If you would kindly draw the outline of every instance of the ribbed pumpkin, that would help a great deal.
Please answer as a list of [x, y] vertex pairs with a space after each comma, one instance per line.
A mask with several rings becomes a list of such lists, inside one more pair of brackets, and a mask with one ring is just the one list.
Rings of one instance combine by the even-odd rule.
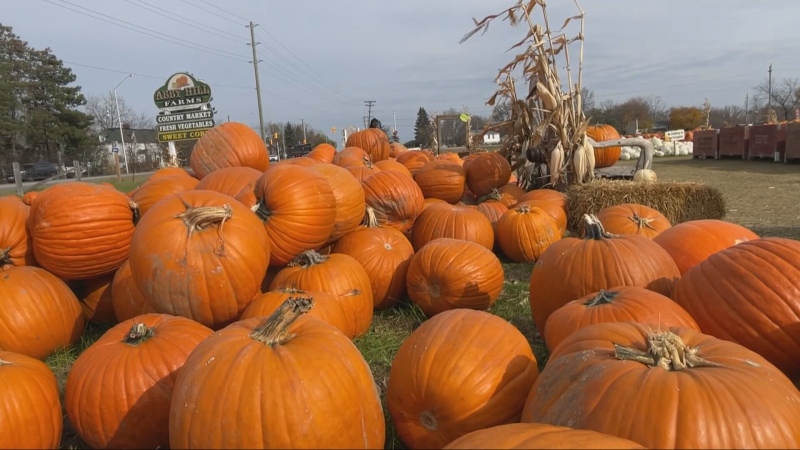
[[357, 181], [361, 182], [371, 175], [380, 171], [380, 169], [376, 169], [371, 165], [355, 165], [347, 166], [346, 169]]
[[629, 449], [643, 449], [646, 448], [632, 441], [589, 430], [584, 430], [537, 423], [514, 423], [487, 428], [469, 433], [444, 446], [443, 449], [484, 450], [499, 449], [606, 449], [612, 450]]
[[142, 216], [157, 202], [171, 195], [176, 193], [194, 189], [198, 185], [199, 179], [187, 175], [167, 176], [163, 176], [149, 179], [139, 187], [135, 191], [131, 198], [137, 205]]
[[408, 150], [406, 146], [398, 142], [391, 142], [390, 145], [390, 155], [389, 153], [390, 158], [396, 158], [401, 154], [407, 152]]
[[523, 200], [516, 204], [515, 208], [526, 206], [530, 208], [537, 208], [542, 210], [548, 214], [552, 218], [553, 218], [558, 228], [562, 235], [565, 233], [567, 225], [567, 217], [565, 212], [556, 202], [544, 200]]
[[394, 171], [381, 171], [365, 179], [362, 184], [365, 194], [366, 206], [373, 208], [379, 225], [387, 225], [395, 228], [402, 232], [410, 230], [423, 208], [424, 196], [418, 185], [410, 178], [401, 173]]
[[28, 223], [32, 238], [36, 260], [41, 266], [57, 276], [69, 280], [89, 279], [112, 273], [127, 259], [138, 211], [127, 196], [112, 187], [81, 182], [54, 184], [41, 193], [31, 208]]
[[[175, 385], [169, 421], [170, 448], [382, 448], [385, 440], [385, 425], [380, 397], [369, 366], [355, 345], [335, 327], [319, 319], [300, 315], [312, 308], [312, 301], [300, 298], [286, 301], [270, 318], [244, 320], [233, 324], [209, 337], [194, 350], [181, 370]], [[221, 411], [231, 416], [220, 417]]]
[[761, 355], [792, 378], [800, 377], [800, 295], [796, 280], [800, 280], [800, 244], [797, 240], [780, 238], [763, 238], [742, 243], [717, 252], [685, 273], [675, 287], [673, 299], [691, 314], [704, 332], [720, 338], [738, 343]]
[[43, 269], [31, 266], [8, 267], [0, 275], [0, 350], [12, 351], [42, 360], [58, 349], [78, 342], [84, 330], [85, 319], [78, 300], [66, 284], [60, 279]]
[[552, 244], [537, 261], [531, 276], [530, 287], [530, 304], [536, 328], [543, 331], [546, 321], [552, 312], [569, 302], [594, 292], [619, 286], [635, 286], [644, 287], [665, 295], [670, 295], [675, 282], [681, 275], [671, 257], [650, 239], [635, 235], [612, 235], [606, 232], [595, 216], [585, 215], [585, 238], [564, 238]]
[[406, 175], [410, 177], [414, 177], [413, 176], [410, 171], [403, 165], [399, 163], [394, 160], [384, 160], [373, 163], [373, 167], [382, 170], [392, 170], [397, 171]]
[[415, 254], [411, 261], [406, 277], [408, 297], [429, 317], [451, 309], [464, 308], [483, 310], [488, 309], [497, 299], [503, 287], [504, 273], [502, 265], [496, 255], [481, 245], [471, 242], [448, 238], [439, 238], [428, 243]]
[[425, 198], [438, 198], [452, 204], [458, 203], [463, 195], [465, 187], [465, 180], [466, 174], [464, 169], [457, 162], [442, 160], [435, 160], [425, 163], [413, 176], [415, 181], [420, 188]]
[[800, 393], [790, 380], [764, 358], [740, 345], [704, 334], [688, 328], [663, 328], [657, 331], [650, 325], [628, 322], [608, 322], [580, 329], [568, 337], [554, 350], [529, 395], [522, 416], [522, 422], [543, 423], [597, 431], [636, 442], [648, 448], [797, 448], [800, 444]]
[[269, 153], [263, 140], [252, 128], [244, 124], [236, 122], [225, 122], [210, 129], [194, 144], [189, 161], [191, 167], [196, 177], [200, 179], [215, 170], [226, 167], [250, 167], [263, 172], [269, 167]]
[[760, 238], [757, 234], [742, 226], [721, 220], [708, 219], [689, 221], [674, 225], [652, 239], [671, 255], [682, 274], [706, 259], [712, 254], [740, 243]]
[[326, 178], [310, 169], [298, 166], [284, 165], [269, 168], [259, 179], [256, 186], [257, 205], [256, 214], [262, 221], [269, 237], [271, 252], [270, 265], [285, 265], [304, 251], [322, 247], [330, 238], [336, 223], [337, 209], [336, 198], [332, 189]]
[[69, 282], [68, 285], [73, 291], [80, 302], [86, 320], [95, 323], [117, 323], [112, 301], [112, 289], [111, 287], [115, 274], [112, 274], [88, 280], [84, 280]]
[[460, 166], [464, 165], [463, 164], [463, 160], [457, 153], [451, 152], [444, 152], [446, 153], [441, 153], [435, 156], [435, 160], [444, 161], [451, 161], [456, 163]]
[[366, 207], [364, 190], [359, 182], [348, 176], [347, 169], [331, 164], [319, 164], [310, 168], [314, 172], [326, 179], [334, 194], [336, 205], [336, 217], [333, 229], [329, 241], [333, 242], [354, 231], [359, 225], [363, 219]]
[[468, 433], [497, 425], [518, 422], [525, 400], [523, 393], [532, 387], [539, 374], [535, 357], [525, 336], [512, 325], [503, 319], [487, 312], [460, 309], [442, 313], [422, 323], [401, 345], [392, 363], [386, 393], [386, 402], [398, 435], [408, 448], [439, 448]]
[[154, 311], [138, 288], [131, 272], [130, 265], [130, 261], [128, 259], [117, 271], [114, 276], [111, 287], [111, 298], [113, 311], [117, 322], [122, 322], [142, 314], [154, 312]]
[[478, 197], [484, 196], [492, 192], [493, 189], [498, 189], [507, 184], [508, 184], [511, 174], [511, 167], [506, 158], [499, 153], [495, 152], [480, 153], [468, 164], [463, 167], [466, 169], [466, 183], [470, 191]]
[[169, 415], [174, 383], [187, 358], [197, 345], [213, 333], [210, 329], [194, 321], [185, 318], [161, 314], [147, 314], [138, 316], [114, 326], [82, 353], [71, 367], [65, 387], [65, 408], [70, 421], [80, 437], [92, 448], [126, 448], [133, 449], [169, 447]]
[[408, 151], [398, 155], [395, 161], [403, 165], [413, 174], [428, 162], [433, 161], [434, 157], [431, 152], [424, 150], [418, 150], [414, 151]]
[[187, 176], [192, 177], [192, 175], [185, 169], [181, 167], [166, 167], [156, 170], [147, 180], [152, 180], [157, 179], [162, 177], [183, 176]]
[[644, 236], [652, 239], [665, 230], [671, 227], [669, 220], [662, 214], [654, 209], [643, 205], [627, 203], [607, 207], [598, 212], [597, 217], [607, 231], [613, 234], [635, 234]]
[[551, 189], [536, 189], [525, 193], [520, 199], [520, 202], [529, 201], [544, 201], [554, 203], [563, 210], [565, 217], [567, 213], [567, 197], [564, 193]]
[[474, 209], [463, 206], [444, 204], [434, 204], [424, 209], [424, 210], [415, 221], [412, 234], [412, 242], [415, 250], [419, 251], [423, 246], [437, 238], [450, 238], [474, 242], [491, 251], [495, 241], [494, 231], [491, 222], [481, 213]]
[[399, 231], [393, 228], [379, 225], [371, 207], [367, 213], [364, 226], [345, 236], [334, 245], [332, 252], [346, 254], [352, 257], [362, 265], [369, 277], [373, 294], [374, 309], [382, 309], [390, 307], [397, 303], [406, 295], [406, 275], [414, 250], [408, 239]]
[[258, 294], [241, 316], [241, 320], [269, 317], [289, 298], [307, 298], [313, 300], [314, 306], [307, 315], [318, 318], [332, 325], [344, 333], [349, 333], [347, 315], [342, 304], [334, 294], [321, 291], [307, 291], [291, 288], [281, 288]]
[[561, 231], [553, 218], [541, 209], [524, 205], [506, 211], [496, 224], [496, 237], [499, 242], [500, 249], [512, 262], [535, 262], [549, 246], [561, 238]]
[[352, 166], [372, 165], [372, 160], [369, 154], [364, 149], [357, 147], [348, 146], [335, 155], [332, 161], [333, 164], [346, 168]]
[[288, 289], [292, 288], [307, 291], [319, 291], [329, 293], [336, 296], [344, 312], [347, 323], [347, 329], [342, 331], [347, 337], [354, 338], [367, 332], [371, 324], [373, 313], [373, 295], [369, 276], [361, 264], [351, 256], [339, 253], [333, 253], [329, 255], [322, 255], [313, 251], [308, 251], [301, 254], [275, 276], [270, 286], [270, 290]]
[[379, 128], [368, 128], [363, 130], [357, 131], [349, 135], [346, 141], [346, 147], [359, 147], [366, 151], [370, 156], [373, 161], [379, 161], [388, 159], [390, 151], [390, 143], [384, 131]]
[[[594, 150], [595, 168], [600, 168], [613, 166], [620, 159], [622, 148], [618, 146], [617, 147], [595, 148]], [[604, 124], [595, 124], [597, 125], [587, 127], [586, 134], [596, 142], [600, 142], [610, 140], [619, 139], [620, 135], [614, 127]]]
[[4, 386], [0, 400], [0, 448], [9, 449], [59, 449], [62, 436], [63, 421], [58, 384], [52, 371], [43, 362], [28, 356], [12, 352], [0, 350], [0, 385]]
[[14, 196], [0, 197], [0, 241], [0, 270], [7, 266], [17, 266], [36, 265], [31, 237], [27, 227], [27, 221], [31, 208]]
[[215, 170], [207, 175], [196, 185], [195, 190], [209, 190], [218, 192], [234, 198], [248, 207], [252, 207], [256, 204], [255, 185], [263, 172], [249, 167], [227, 167]]
[[620, 322], [629, 321], [653, 325], [657, 329], [671, 327], [686, 327], [700, 331], [699, 326], [688, 312], [668, 297], [640, 287], [622, 286], [605, 290], [601, 290], [570, 302], [553, 312], [548, 318], [543, 333], [547, 347], [552, 350], [569, 335], [581, 328], [603, 322]]
[[137, 287], [155, 312], [183, 316], [197, 321], [216, 330], [236, 319], [258, 292], [270, 259], [270, 243], [266, 232], [257, 217], [243, 205], [226, 195], [211, 191], [187, 191], [170, 197], [155, 205], [139, 224], [134, 235], [130, 256], [131, 271]]
[[490, 200], [479, 203], [475, 205], [469, 205], [468, 207], [472, 208], [482, 213], [490, 222], [494, 227], [499, 219], [508, 209], [508, 207], [502, 203]]
[[336, 148], [332, 145], [328, 143], [320, 143], [309, 152], [307, 156], [308, 157], [313, 159], [320, 163], [331, 163], [336, 154]]
[[273, 164], [278, 165], [295, 165], [305, 167], [312, 167], [316, 165], [321, 164], [316, 160], [306, 156], [302, 157], [295, 157], [282, 160]]

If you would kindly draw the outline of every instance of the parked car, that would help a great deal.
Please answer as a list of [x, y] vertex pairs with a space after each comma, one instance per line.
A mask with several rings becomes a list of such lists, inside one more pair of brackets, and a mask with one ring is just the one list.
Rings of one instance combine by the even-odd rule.
[[59, 168], [57, 164], [48, 162], [34, 162], [36, 163], [24, 164], [20, 168], [23, 182], [36, 181], [41, 181], [59, 173]]

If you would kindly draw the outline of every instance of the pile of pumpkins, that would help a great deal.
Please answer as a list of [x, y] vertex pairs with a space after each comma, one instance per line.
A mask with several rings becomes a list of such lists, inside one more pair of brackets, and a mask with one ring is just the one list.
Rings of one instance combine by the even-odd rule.
[[[382, 399], [399, 438], [410, 448], [797, 448], [800, 444], [800, 393], [791, 380], [800, 377], [800, 242], [760, 237], [744, 227], [714, 219], [672, 224], [657, 211], [642, 205], [620, 204], [586, 216], [583, 235], [566, 237], [565, 195], [551, 190], [522, 191], [514, 182], [507, 160], [492, 152], [459, 156], [407, 150], [376, 128], [353, 133], [342, 151], [322, 143], [307, 156], [270, 163], [262, 141], [248, 126], [230, 122], [215, 127], [196, 143], [190, 161], [193, 174], [181, 168], [162, 168], [135, 190], [125, 195], [109, 185], [75, 182], [55, 185], [35, 195], [0, 197], [0, 413], [0, 448], [58, 448], [62, 433], [62, 408], [78, 436], [91, 448], [383, 448], [387, 436]], [[391, 308], [407, 297], [428, 317], [397, 350], [383, 395], [353, 340], [370, 330], [374, 310]], [[514, 325], [486, 311], [498, 298], [505, 282], [499, 253], [511, 261], [535, 263], [530, 280], [531, 316], [551, 354], [541, 373], [529, 341]], [[60, 348], [80, 342], [86, 322], [117, 323], [79, 355], [67, 376], [62, 399], [55, 376], [41, 360]]]

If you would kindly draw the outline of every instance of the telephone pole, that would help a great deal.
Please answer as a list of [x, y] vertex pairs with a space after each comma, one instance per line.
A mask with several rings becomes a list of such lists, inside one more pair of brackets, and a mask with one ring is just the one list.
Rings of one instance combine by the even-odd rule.
[[375, 102], [374, 100], [366, 100], [368, 101], [364, 101], [364, 103], [368, 108], [367, 124], [366, 127], [370, 126], [368, 125], [371, 120], [371, 109]]
[[768, 113], [769, 117], [771, 117], [772, 109], [771, 105], [772, 85], [772, 63], [770, 63], [768, 71]]
[[307, 143], [306, 136], [306, 128], [304, 123], [304, 119], [301, 118], [301, 123], [303, 131], [303, 144], [305, 144]]
[[749, 122], [749, 94], [746, 94], [745, 107], [745, 124], [746, 126]]
[[256, 45], [258, 44], [255, 40], [254, 27], [259, 26], [251, 21], [247, 27], [250, 29], [251, 43], [253, 58], [251, 62], [254, 67], [255, 81], [257, 97], [259, 118], [260, 133], [262, 141], [266, 143], [263, 115], [261, 93], [259, 78], [258, 63], [262, 61], [257, 59], [257, 52]]

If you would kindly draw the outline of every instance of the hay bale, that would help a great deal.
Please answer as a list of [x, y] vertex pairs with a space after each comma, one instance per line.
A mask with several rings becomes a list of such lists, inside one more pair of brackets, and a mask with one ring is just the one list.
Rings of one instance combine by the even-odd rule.
[[660, 212], [674, 225], [685, 221], [705, 219], [722, 219], [726, 212], [726, 204], [723, 195], [719, 189], [699, 183], [691, 182], [666, 182], [646, 183], [618, 180], [600, 180], [585, 184], [571, 186], [567, 191], [568, 229], [575, 234], [583, 229], [582, 218], [584, 214], [596, 214], [601, 210], [609, 206], [626, 203], [633, 203], [648, 206]]

